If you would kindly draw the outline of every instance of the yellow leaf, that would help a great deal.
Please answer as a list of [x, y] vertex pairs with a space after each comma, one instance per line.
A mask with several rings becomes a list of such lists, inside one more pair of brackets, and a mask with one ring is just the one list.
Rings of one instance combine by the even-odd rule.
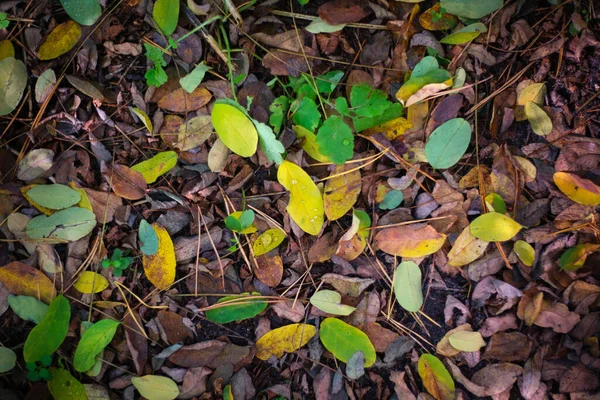
[[366, 135], [372, 135], [383, 132], [388, 140], [393, 140], [400, 136], [404, 134], [404, 132], [412, 127], [412, 123], [408, 119], [401, 117], [395, 119], [365, 130], [366, 131], [361, 132]]
[[14, 295], [21, 295], [34, 297], [48, 304], [56, 297], [56, 290], [51, 280], [39, 270], [21, 262], [15, 261], [0, 268], [0, 282]]
[[362, 184], [360, 171], [356, 170], [351, 172], [346, 172], [352, 169], [356, 168], [356, 164], [343, 164], [335, 167], [331, 175], [333, 178], [327, 180], [325, 184], [323, 200], [325, 213], [328, 219], [332, 221], [343, 217], [352, 207], [357, 200], [361, 190]]
[[411, 131], [417, 131], [423, 128], [429, 113], [429, 101], [420, 103], [407, 107], [407, 117], [408, 121], [412, 126]]
[[519, 240], [515, 242], [513, 249], [521, 261], [527, 266], [531, 267], [535, 259], [535, 249], [528, 243], [522, 240]]
[[484, 254], [488, 246], [489, 242], [477, 238], [472, 235], [468, 226], [463, 230], [454, 243], [454, 244], [447, 256], [448, 259], [447, 264], [454, 267], [460, 267], [468, 264], [476, 260]]
[[495, 212], [490, 212], [477, 217], [470, 225], [470, 232], [475, 237], [490, 242], [498, 242], [510, 240], [512, 238], [522, 229], [522, 226], [509, 217], [503, 214]]
[[448, 337], [450, 344], [456, 349], [465, 352], [473, 352], [477, 351], [482, 347], [486, 345], [486, 343], [479, 332], [460, 331], [454, 333]]
[[532, 130], [537, 134], [541, 136], [546, 136], [550, 134], [553, 127], [552, 122], [550, 118], [542, 108], [533, 102], [528, 102], [525, 106], [525, 113], [531, 125]]
[[537, 169], [533, 163], [527, 159], [523, 157], [517, 156], [513, 156], [514, 161], [516, 166], [523, 174], [525, 182], [531, 182], [535, 181], [537, 173]]
[[132, 108], [133, 113], [137, 115], [148, 130], [152, 135], [153, 133], [153, 126], [151, 121], [148, 115], [143, 110], [136, 108]]
[[286, 209], [293, 220], [302, 230], [312, 235], [319, 234], [324, 223], [324, 208], [323, 201], [320, 190], [305, 171], [301, 168], [293, 163], [284, 160], [279, 167], [277, 175], [279, 181], [290, 193], [290, 200]]
[[257, 352], [256, 357], [262, 360], [267, 360], [273, 355], [278, 358], [283, 356], [284, 352], [293, 352], [305, 345], [316, 333], [315, 326], [307, 324], [292, 324], [275, 329], [267, 333], [256, 342]]
[[53, 31], [48, 36], [44, 42], [40, 47], [38, 51], [38, 58], [41, 60], [48, 60], [56, 58], [66, 53], [74, 47], [81, 37], [81, 31], [80, 26], [75, 22], [70, 20], [55, 27]]
[[553, 177], [554, 182], [559, 189], [563, 193], [572, 200], [580, 204], [596, 206], [600, 204], [600, 187], [589, 180], [580, 177], [574, 174], [563, 172], [556, 172]]
[[151, 256], [144, 255], [142, 260], [145, 273], [150, 282], [156, 287], [160, 289], [166, 289], [175, 281], [176, 267], [176, 261], [173, 243], [166, 229], [154, 223], [152, 226], [158, 237], [159, 244], [157, 252]]
[[162, 175], [168, 172], [176, 165], [178, 158], [177, 152], [172, 151], [166, 151], [157, 154], [153, 157], [145, 161], [139, 163], [131, 167], [131, 170], [136, 171], [142, 174], [147, 183], [153, 183]]
[[438, 233], [432, 226], [427, 225], [416, 227], [413, 225], [409, 225], [382, 229], [375, 237], [375, 241], [378, 248], [386, 253], [403, 257], [423, 257], [434, 253], [442, 247], [446, 239], [446, 235]]
[[212, 121], [214, 128], [222, 142], [233, 152], [243, 157], [251, 157], [256, 152], [258, 141], [258, 133], [252, 121], [241, 111], [230, 104], [218, 103], [213, 106], [212, 115]]
[[528, 102], [533, 102], [540, 106], [544, 105], [543, 104], [546, 93], [546, 87], [544, 83], [534, 83], [529, 85], [519, 92], [518, 97], [517, 104], [525, 106]]
[[74, 284], [74, 286], [79, 292], [87, 294], [97, 293], [102, 291], [108, 287], [109, 283], [107, 279], [103, 276], [97, 273], [90, 271], [83, 271], [79, 276], [77, 280]]
[[139, 377], [132, 377], [131, 382], [143, 397], [149, 400], [172, 400], [176, 398], [180, 395], [180, 392], [176, 382], [169, 378], [164, 376], [152, 375], [146, 375]]
[[253, 244], [253, 248], [254, 256], [257, 257], [267, 253], [280, 245], [287, 235], [280, 229], [273, 229], [269, 229], [261, 234], [256, 239]]
[[330, 162], [329, 158], [325, 156], [320, 153], [319, 148], [316, 142], [316, 135], [312, 132], [305, 128], [299, 125], [294, 125], [292, 128], [298, 138], [303, 139], [301, 146], [304, 151], [311, 157], [317, 161], [326, 163]]
[[78, 187], [76, 183], [72, 181], [72, 182], [69, 183], [69, 186], [80, 193], [81, 199], [77, 205], [78, 207], [86, 209], [93, 212], [93, 208], [86, 191], [82, 188]]
[[14, 47], [10, 41], [8, 40], [4, 40], [0, 41], [0, 60], [5, 59], [3, 58], [13, 57], [15, 56]]

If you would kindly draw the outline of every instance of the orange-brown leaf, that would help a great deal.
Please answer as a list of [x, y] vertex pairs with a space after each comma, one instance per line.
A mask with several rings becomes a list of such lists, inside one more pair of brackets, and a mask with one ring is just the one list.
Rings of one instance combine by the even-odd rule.
[[51, 280], [40, 271], [26, 264], [16, 261], [14, 261], [0, 268], [0, 281], [13, 295], [21, 295], [35, 297], [48, 305], [56, 296], [56, 290]]

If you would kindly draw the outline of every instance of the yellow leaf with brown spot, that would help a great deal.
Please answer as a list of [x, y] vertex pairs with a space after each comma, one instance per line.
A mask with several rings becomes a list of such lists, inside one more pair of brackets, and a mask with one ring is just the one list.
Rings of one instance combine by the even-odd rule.
[[580, 204], [596, 206], [600, 204], [600, 187], [589, 180], [580, 177], [574, 174], [563, 172], [556, 172], [553, 177], [554, 182], [559, 189], [568, 197], [572, 200]]
[[51, 280], [39, 270], [21, 262], [15, 261], [0, 268], [0, 282], [14, 295], [21, 295], [34, 297], [47, 304], [49, 304], [56, 296], [56, 290]]
[[176, 260], [174, 247], [170, 236], [166, 229], [156, 224], [151, 225], [158, 237], [159, 244], [157, 252], [151, 256], [144, 255], [142, 260], [145, 273], [148, 279], [153, 285], [159, 289], [166, 289], [175, 281], [176, 269]]
[[77, 280], [73, 285], [79, 292], [87, 294], [97, 293], [102, 291], [108, 287], [109, 283], [107, 279], [103, 276], [95, 272], [91, 271], [84, 271], [79, 275]]
[[293, 352], [307, 344], [310, 339], [316, 334], [316, 330], [315, 326], [307, 324], [302, 324], [298, 323], [285, 326], [275, 329], [265, 334], [256, 342], [257, 352], [256, 357], [262, 360], [267, 360], [273, 355], [278, 358], [283, 356], [284, 352]]
[[48, 60], [56, 58], [66, 53], [74, 47], [81, 37], [81, 27], [75, 22], [70, 20], [55, 27], [53, 31], [48, 36], [45, 41], [41, 45], [38, 51], [38, 58], [41, 60]]
[[409, 129], [413, 126], [411, 122], [407, 119], [403, 117], [400, 117], [395, 119], [365, 130], [366, 131], [361, 132], [366, 135], [373, 135], [379, 133], [383, 133], [388, 140], [393, 140], [400, 136], [404, 134], [405, 131]]
[[353, 206], [356, 202], [361, 191], [361, 175], [359, 170], [350, 171], [356, 168], [356, 164], [343, 164], [335, 167], [331, 175], [333, 178], [327, 180], [325, 184], [323, 200], [325, 213], [330, 221], [336, 220], [344, 216]]
[[377, 248], [389, 254], [405, 257], [423, 257], [434, 253], [442, 247], [446, 239], [446, 235], [439, 233], [432, 226], [427, 225], [416, 227], [416, 225], [408, 225], [382, 229], [375, 237], [375, 241]]

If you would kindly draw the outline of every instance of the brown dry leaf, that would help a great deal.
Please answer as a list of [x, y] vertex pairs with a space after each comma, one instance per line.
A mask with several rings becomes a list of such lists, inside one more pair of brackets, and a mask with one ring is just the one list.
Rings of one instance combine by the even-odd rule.
[[143, 375], [148, 355], [148, 347], [147, 338], [139, 332], [144, 327], [143, 322], [137, 313], [133, 312], [133, 317], [131, 312], [128, 312], [125, 317], [123, 323], [128, 328], [124, 330], [128, 347], [132, 357], [138, 375]]
[[234, 366], [242, 366], [251, 361], [253, 354], [253, 348], [245, 346], [240, 346], [218, 340], [209, 340], [202, 342], [196, 343], [192, 345], [184, 346], [170, 356], [169, 361], [181, 367], [188, 368], [193, 368], [206, 366], [213, 369], [223, 364], [234, 364]]
[[426, 134], [428, 135], [441, 125], [449, 120], [458, 116], [458, 113], [462, 105], [464, 97], [460, 94], [452, 94], [445, 98], [434, 108], [432, 112], [426, 128]]
[[473, 292], [472, 297], [473, 307], [479, 308], [485, 305], [487, 306], [493, 315], [497, 315], [513, 307], [519, 300], [522, 295], [522, 292], [513, 286], [507, 283], [488, 276], [478, 283]]
[[489, 360], [498, 360], [508, 362], [519, 361], [523, 361], [527, 360], [533, 348], [533, 342], [525, 335], [519, 332], [500, 332], [491, 336], [485, 351], [483, 358]]
[[486, 396], [493, 396], [504, 392], [512, 387], [516, 381], [518, 377], [522, 375], [523, 368], [515, 364], [505, 363], [495, 364], [489, 365], [475, 373], [472, 378], [474, 384], [484, 387], [486, 391]]
[[377, 248], [389, 254], [404, 257], [421, 257], [432, 254], [439, 250], [446, 240], [446, 235], [438, 233], [431, 225], [414, 225], [398, 226], [399, 227], [386, 228], [377, 233], [375, 237], [375, 241]]
[[375, 280], [355, 277], [349, 277], [333, 273], [326, 273], [321, 278], [321, 282], [332, 285], [340, 294], [354, 297], [358, 297], [368, 287], [375, 282]]
[[298, 322], [302, 321], [305, 317], [306, 310], [305, 306], [301, 303], [296, 301], [296, 303], [292, 300], [288, 301], [277, 303], [272, 306], [273, 311], [281, 318], [287, 319], [294, 322]]
[[280, 284], [283, 277], [283, 262], [280, 256], [276, 253], [276, 249], [270, 252], [257, 257], [256, 256], [257, 267], [254, 271], [257, 279], [267, 286], [274, 288]]
[[110, 222], [113, 220], [116, 210], [123, 205], [122, 198], [110, 192], [103, 192], [85, 188], [83, 188], [87, 195], [91, 205], [92, 205], [92, 210], [96, 216], [97, 221], [101, 224]]
[[181, 342], [186, 342], [188, 339], [192, 340], [194, 336], [192, 331], [184, 324], [183, 317], [176, 313], [166, 310], [162, 310], [158, 312], [156, 319], [162, 338], [170, 345]]
[[[433, 7], [429, 9], [424, 11], [419, 17], [419, 22], [422, 27], [430, 31], [447, 30], [454, 28], [458, 24], [458, 19], [456, 16], [446, 13], [441, 13], [441, 9], [440, 3], [436, 3]], [[441, 17], [436, 17], [440, 15], [441, 14]]]
[[147, 184], [145, 179], [141, 173], [132, 170], [128, 167], [120, 164], [116, 164], [112, 167], [107, 167], [104, 172], [104, 176], [111, 186], [117, 196], [130, 200], [137, 200], [145, 196], [145, 193], [147, 189]]
[[310, 248], [308, 252], [308, 261], [311, 263], [321, 263], [326, 261], [330, 259], [335, 253], [337, 249], [337, 244], [335, 241], [335, 235], [331, 232], [327, 232], [318, 239]]
[[336, 251], [336, 256], [343, 258], [344, 260], [351, 261], [355, 259], [361, 255], [366, 246], [366, 242], [365, 239], [355, 234], [348, 240], [343, 240], [343, 237], [338, 243], [338, 247]]
[[559, 391], [562, 393], [587, 392], [595, 391], [600, 385], [600, 377], [596, 372], [579, 363], [568, 369], [561, 378], [560, 381]]
[[511, 313], [506, 313], [498, 317], [488, 317], [482, 326], [479, 331], [483, 337], [489, 337], [500, 331], [505, 331], [511, 329], [518, 329], [517, 319], [515, 315]]
[[321, 5], [318, 10], [319, 17], [331, 25], [344, 24], [358, 22], [370, 14], [372, 10], [367, 3], [360, 0], [333, 0]]
[[[298, 77], [301, 73], [309, 71], [309, 64], [307, 64], [307, 59], [311, 66], [312, 64], [312, 58], [308, 59], [302, 56], [303, 55], [292, 54], [285, 52], [276, 50], [272, 50], [263, 57], [262, 63], [264, 67], [269, 69], [272, 74], [278, 76], [291, 76]], [[304, 52], [308, 56], [317, 56], [316, 52], [307, 46], [304, 46]]]
[[56, 290], [51, 280], [40, 271], [26, 264], [16, 261], [14, 261], [0, 268], [0, 282], [14, 295], [30, 296], [40, 300], [48, 305], [56, 296]]
[[550, 328], [557, 333], [567, 333], [571, 331], [580, 320], [580, 316], [577, 314], [570, 311], [566, 305], [559, 302], [552, 302], [544, 300], [541, 307], [541, 310], [534, 322], [535, 325], [546, 328]]
[[327, 180], [325, 184], [323, 199], [325, 214], [330, 221], [336, 220], [344, 216], [354, 205], [361, 191], [362, 184], [360, 170], [350, 171], [357, 168], [358, 164], [345, 164], [335, 167], [330, 176], [335, 176]]
[[366, 324], [363, 330], [366, 335], [368, 336], [376, 351], [377, 352], [385, 352], [389, 345], [393, 342], [400, 337], [398, 334], [388, 329], [383, 327], [375, 322]]
[[158, 103], [158, 106], [163, 109], [173, 112], [182, 113], [198, 110], [209, 102], [212, 97], [211, 93], [203, 87], [197, 87], [192, 93], [188, 93], [182, 88], [177, 89], [161, 98]]

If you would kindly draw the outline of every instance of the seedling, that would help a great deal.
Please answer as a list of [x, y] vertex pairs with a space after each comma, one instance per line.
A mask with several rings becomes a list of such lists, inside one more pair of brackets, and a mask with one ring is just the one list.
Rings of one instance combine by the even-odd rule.
[[128, 257], [129, 250], [122, 251], [122, 249], [115, 249], [111, 258], [105, 258], [101, 263], [102, 268], [108, 268], [113, 267], [113, 273], [115, 277], [121, 277], [124, 271], [131, 265], [133, 261], [133, 257]]
[[47, 356], [42, 356], [40, 360], [35, 362], [30, 363], [26, 363], [26, 368], [28, 372], [26, 377], [32, 382], [36, 382], [42, 380], [47, 381], [51, 381], [52, 377], [48, 369], [52, 363], [52, 355], [45, 355]]
[[4, 29], [8, 27], [9, 25], [9, 21], [7, 18], [7, 13], [3, 12], [0, 12], [0, 29]]
[[225, 223], [227, 228], [238, 233], [245, 233], [244, 231], [248, 228], [250, 228], [255, 218], [255, 213], [251, 210], [247, 210], [238, 215], [238, 213], [234, 213], [230, 215], [225, 219]]

